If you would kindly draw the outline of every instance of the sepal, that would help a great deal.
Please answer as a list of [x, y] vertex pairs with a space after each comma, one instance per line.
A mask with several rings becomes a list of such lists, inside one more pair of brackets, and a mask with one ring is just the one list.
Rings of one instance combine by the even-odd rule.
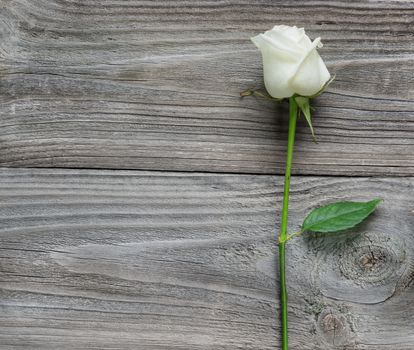
[[317, 142], [314, 130], [312, 123], [311, 115], [310, 98], [301, 96], [297, 96], [294, 98], [301, 112], [305, 118], [310, 128], [312, 135], [313, 140], [316, 144]]

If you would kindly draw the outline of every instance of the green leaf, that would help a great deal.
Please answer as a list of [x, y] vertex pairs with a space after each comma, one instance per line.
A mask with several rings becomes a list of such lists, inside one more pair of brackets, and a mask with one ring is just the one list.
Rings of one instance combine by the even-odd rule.
[[351, 228], [363, 221], [366, 218], [374, 211], [376, 207], [381, 201], [381, 199], [376, 199], [366, 202], [356, 202], [346, 201], [329, 204], [313, 210], [305, 219], [302, 225], [302, 232], [306, 231], [319, 232], [336, 232]]
[[297, 104], [305, 118], [310, 128], [314, 142], [316, 142], [316, 139], [313, 126], [312, 124], [311, 115], [310, 99], [306, 97], [300, 96], [294, 97]]

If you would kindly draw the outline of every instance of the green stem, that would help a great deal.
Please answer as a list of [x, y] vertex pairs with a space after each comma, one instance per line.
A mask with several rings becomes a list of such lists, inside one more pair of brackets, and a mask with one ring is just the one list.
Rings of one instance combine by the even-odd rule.
[[282, 333], [282, 350], [288, 350], [288, 314], [287, 309], [288, 303], [286, 281], [285, 256], [285, 247], [287, 239], [288, 212], [291, 170], [296, 127], [297, 115], [298, 108], [295, 100], [292, 96], [289, 100], [289, 120], [288, 143], [285, 176], [281, 227], [279, 238], [279, 258], [280, 280], [280, 293], [281, 311]]

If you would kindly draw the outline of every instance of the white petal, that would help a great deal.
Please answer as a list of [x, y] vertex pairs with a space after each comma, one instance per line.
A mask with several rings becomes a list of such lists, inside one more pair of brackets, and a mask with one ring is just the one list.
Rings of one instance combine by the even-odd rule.
[[289, 83], [290, 88], [295, 91], [296, 94], [303, 96], [311, 96], [317, 93], [330, 78], [330, 74], [318, 53], [316, 48], [320, 43], [320, 37], [314, 40], [311, 48], [303, 58], [301, 62], [298, 64], [296, 72], [292, 77]]
[[303, 28], [299, 29], [295, 27], [282, 26], [278, 26], [270, 30], [265, 32], [264, 36], [272, 40], [272, 42], [277, 43], [278, 46], [290, 51], [297, 55], [301, 55], [306, 49], [301, 42], [301, 41], [305, 35]]
[[298, 56], [302, 56], [304, 54], [300, 51], [299, 51], [288, 42], [284, 42], [283, 40], [278, 40], [273, 37], [264, 34], [260, 34], [256, 36], [251, 38], [252, 42], [263, 52], [264, 49], [272, 49], [278, 52], [281, 56], [291, 57], [297, 61]]
[[264, 80], [267, 91], [273, 98], [283, 98], [292, 96], [294, 92], [290, 85], [290, 77], [295, 73], [297, 65], [297, 61], [279, 55], [276, 51], [270, 49], [263, 52], [263, 62]]
[[297, 42], [300, 47], [304, 50], [307, 51], [311, 49], [312, 47], [312, 43], [309, 37], [303, 31], [303, 35], [299, 38]]

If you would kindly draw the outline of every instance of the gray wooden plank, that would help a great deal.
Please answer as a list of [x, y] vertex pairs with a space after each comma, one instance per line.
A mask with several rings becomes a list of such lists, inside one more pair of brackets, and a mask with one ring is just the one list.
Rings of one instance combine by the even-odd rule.
[[250, 42], [249, 37], [278, 23], [303, 25], [312, 37], [321, 36], [325, 45], [322, 54], [337, 79], [328, 92], [318, 99], [314, 121], [320, 143], [315, 146], [302, 120], [298, 132], [298, 149], [294, 170], [298, 174], [395, 175], [412, 175], [414, 168], [413, 124], [414, 98], [413, 31], [414, 3], [410, 1], [246, 1], [108, 1], [17, 0], [0, 2], [0, 164], [4, 166], [31, 167], [69, 167], [231, 172], [282, 174], [286, 135], [286, 110], [252, 98], [242, 100], [237, 96], [241, 90], [260, 84], [262, 79], [260, 54]]
[[[276, 349], [279, 337], [278, 305], [276, 301], [277, 277], [277, 250], [274, 242], [282, 192], [282, 177], [266, 175], [248, 175], [47, 169], [3, 169], [0, 174], [0, 344], [3, 349]], [[293, 177], [290, 228], [297, 229], [301, 219], [312, 207], [339, 199], [365, 200], [374, 197], [382, 197], [384, 201], [372, 218], [353, 233], [293, 240], [288, 248], [288, 282], [290, 294], [291, 349], [319, 349], [410, 350], [414, 348], [413, 326], [414, 322], [413, 288], [414, 264], [413, 178]]]

